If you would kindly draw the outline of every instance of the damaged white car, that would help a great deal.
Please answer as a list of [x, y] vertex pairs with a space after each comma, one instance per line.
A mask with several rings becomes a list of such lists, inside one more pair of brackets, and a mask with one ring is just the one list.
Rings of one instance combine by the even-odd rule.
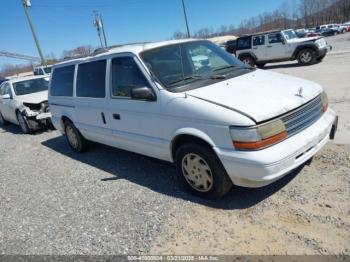
[[3, 125], [9, 122], [19, 125], [24, 133], [30, 133], [43, 127], [51, 125], [51, 113], [49, 112], [48, 101], [48, 87], [49, 81], [47, 77], [43, 76], [32, 76], [28, 77], [24, 77], [16, 78], [3, 82], [0, 87], [0, 125]]

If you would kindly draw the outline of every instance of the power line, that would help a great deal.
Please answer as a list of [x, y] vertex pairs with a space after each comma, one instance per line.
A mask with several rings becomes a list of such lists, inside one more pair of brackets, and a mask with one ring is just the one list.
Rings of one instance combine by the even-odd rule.
[[144, 3], [149, 2], [149, 0], [134, 0], [136, 1], [120, 2], [113, 4], [61, 4], [49, 5], [41, 4], [35, 5], [35, 7], [39, 7], [58, 8], [98, 8], [113, 7], [117, 7], [121, 5], [127, 5], [131, 4]]

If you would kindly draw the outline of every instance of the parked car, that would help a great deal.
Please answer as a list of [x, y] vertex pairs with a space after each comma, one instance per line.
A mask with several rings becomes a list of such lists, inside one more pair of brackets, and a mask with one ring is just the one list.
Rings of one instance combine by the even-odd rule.
[[[289, 76], [253, 68], [244, 64], [222, 49], [209, 41], [187, 39], [143, 44], [127, 45], [109, 49], [98, 55], [64, 62], [54, 65], [49, 88], [49, 102], [54, 126], [66, 136], [69, 145], [75, 152], [84, 152], [89, 140], [175, 163], [180, 180], [186, 188], [203, 197], [220, 197], [229, 191], [233, 184], [248, 187], [258, 187], [266, 185], [282, 177], [314, 156], [336, 132], [337, 116], [328, 106], [327, 96], [321, 86], [312, 82]], [[193, 54], [207, 56], [211, 62], [207, 66], [196, 69], [193, 59]]]
[[235, 54], [236, 50], [237, 41], [235, 40], [230, 40], [226, 42], [225, 46], [225, 50], [230, 53], [233, 54]]
[[302, 65], [310, 65], [322, 61], [331, 47], [327, 45], [327, 43], [323, 37], [314, 37], [298, 38], [294, 31], [290, 29], [291, 30], [274, 31], [258, 33], [256, 34], [243, 36], [237, 39], [237, 46], [236, 57], [248, 65], [262, 67], [267, 63], [297, 60]]
[[316, 29], [316, 32], [320, 34], [325, 37], [332, 36], [339, 34], [339, 33], [336, 29], [330, 28], [318, 28], [320, 29]]
[[48, 89], [49, 81], [47, 77], [39, 76], [32, 76], [30, 77], [25, 77], [13, 78], [4, 82], [0, 85], [0, 124], [3, 125], [9, 122], [19, 125], [24, 133], [30, 133], [42, 127], [50, 125], [51, 121], [50, 122], [51, 114], [48, 105]]
[[347, 22], [341, 25], [346, 28], [347, 32], [350, 32], [350, 22]]
[[306, 37], [308, 35], [308, 31], [305, 29], [297, 29], [299, 30], [295, 30], [296, 35], [300, 38]]
[[49, 76], [51, 72], [51, 67], [53, 66], [39, 66], [35, 67], [33, 72], [35, 76], [36, 75], [42, 75]]

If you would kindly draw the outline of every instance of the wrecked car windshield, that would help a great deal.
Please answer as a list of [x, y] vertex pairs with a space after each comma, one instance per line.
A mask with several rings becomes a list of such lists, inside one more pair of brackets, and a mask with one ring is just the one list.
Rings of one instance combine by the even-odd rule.
[[[150, 50], [143, 52], [141, 56], [146, 65], [160, 83], [166, 88], [171, 91], [180, 87], [191, 85], [188, 89], [197, 88], [210, 84], [215, 81], [220, 81], [250, 72], [252, 68], [247, 66], [216, 45], [208, 41], [195, 41], [171, 45]], [[232, 73], [234, 70], [236, 73]]]
[[48, 87], [49, 81], [44, 78], [39, 78], [37, 79], [33, 79], [19, 82], [13, 83], [13, 87], [16, 95], [18, 96], [23, 95], [34, 93], [48, 90]]

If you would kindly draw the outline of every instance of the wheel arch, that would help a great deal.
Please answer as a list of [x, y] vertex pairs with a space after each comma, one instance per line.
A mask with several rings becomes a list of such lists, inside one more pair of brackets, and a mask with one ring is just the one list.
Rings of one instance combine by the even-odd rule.
[[244, 57], [248, 56], [252, 57], [255, 61], [256, 62], [257, 62], [257, 58], [254, 53], [250, 52], [242, 52], [244, 53], [240, 53], [238, 56], [239, 61], [240, 60]]
[[170, 144], [171, 160], [174, 161], [175, 155], [177, 150], [182, 144], [187, 143], [193, 142], [201, 144], [211, 148], [213, 148], [215, 145], [214, 141], [205, 133], [203, 131], [193, 128], [184, 128], [176, 131]]
[[314, 44], [310, 44], [312, 43], [308, 44], [307, 44], [299, 46], [294, 50], [293, 57], [296, 58], [298, 57], [299, 52], [305, 49], [310, 49], [314, 51], [317, 51], [318, 47]]
[[65, 133], [65, 122], [68, 121], [72, 122], [73, 123], [72, 119], [70, 119], [72, 118], [68, 116], [70, 115], [64, 114], [63, 114], [60, 119], [60, 124], [64, 133]]

